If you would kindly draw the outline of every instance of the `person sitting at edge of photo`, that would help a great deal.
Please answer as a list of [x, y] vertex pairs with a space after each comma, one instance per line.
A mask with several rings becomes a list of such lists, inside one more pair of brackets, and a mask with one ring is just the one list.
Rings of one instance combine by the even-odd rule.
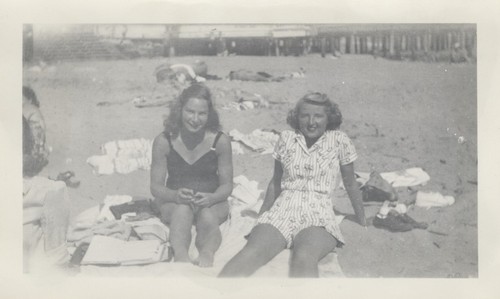
[[335, 217], [331, 195], [340, 174], [360, 225], [366, 227], [366, 222], [361, 194], [355, 179], [353, 162], [357, 156], [352, 140], [343, 132], [338, 130], [342, 120], [342, 115], [337, 105], [324, 94], [318, 93], [309, 93], [299, 100], [294, 109], [289, 112], [287, 122], [294, 130], [286, 130], [281, 133], [273, 154], [275, 160], [274, 173], [269, 183], [263, 204], [260, 210], [256, 225], [247, 237], [248, 241], [242, 250], [227, 263], [219, 274], [220, 277], [245, 277], [251, 275], [285, 249], [289, 248], [291, 253], [289, 277], [319, 277], [318, 262], [337, 247], [341, 247], [345, 242]]
[[24, 272], [39, 272], [51, 269], [58, 269], [63, 270], [65, 266], [69, 266], [69, 254], [67, 250], [66, 237], [69, 223], [70, 205], [66, 185], [61, 181], [54, 181], [38, 175], [41, 170], [47, 165], [46, 157], [38, 151], [28, 121], [23, 116], [23, 266]]
[[44, 119], [42, 114], [40, 110], [40, 103], [33, 89], [27, 86], [23, 86], [22, 91], [23, 98], [22, 107], [23, 116], [28, 122], [31, 131], [33, 136], [34, 146], [33, 150], [40, 155], [48, 159], [49, 154], [49, 150], [46, 144], [46, 134], [45, 132], [46, 128]]
[[[175, 262], [192, 262], [202, 267], [213, 267], [214, 255], [220, 245], [223, 238], [219, 227], [229, 216], [229, 204], [227, 200], [232, 191], [233, 172], [231, 143], [229, 137], [221, 132], [221, 127], [218, 115], [214, 107], [210, 91], [204, 84], [196, 83], [184, 90], [164, 123], [165, 128], [163, 132], [156, 137], [153, 143], [150, 189], [162, 219], [170, 228], [170, 243], [172, 247]], [[191, 231], [193, 224], [196, 229], [195, 245], [199, 255], [193, 262], [188, 254], [192, 238]]]

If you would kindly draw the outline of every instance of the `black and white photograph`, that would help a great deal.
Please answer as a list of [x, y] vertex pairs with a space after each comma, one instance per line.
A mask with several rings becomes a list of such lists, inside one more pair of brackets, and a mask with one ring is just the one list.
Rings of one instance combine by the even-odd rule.
[[92, 275], [169, 275], [341, 277], [425, 277], [462, 278], [478, 276], [477, 207], [477, 32], [475, 24], [278, 24], [68, 24], [60, 25], [24, 24], [23, 31], [23, 178], [24, 271], [36, 271], [35, 251], [43, 243], [44, 253], [66, 271]]
[[[358, 285], [355, 281], [407, 283], [411, 281], [430, 281], [433, 286], [478, 282], [485, 264], [497, 265], [498, 242], [482, 242], [479, 224], [491, 223], [492, 208], [484, 213], [479, 209], [494, 190], [483, 190], [484, 168], [495, 167], [481, 151], [497, 138], [480, 129], [490, 108], [484, 105], [480, 72], [481, 26], [475, 20], [429, 22], [397, 21], [384, 22], [306, 21], [268, 22], [200, 21], [157, 21], [149, 21], [48, 22], [25, 19], [18, 24], [19, 94], [23, 102], [11, 100], [18, 112], [19, 161], [18, 180], [23, 196], [16, 199], [21, 218], [9, 224], [16, 226], [20, 261], [11, 267], [22, 278], [43, 283], [86, 280], [135, 279], [168, 285], [177, 279], [207, 286], [209, 280], [228, 284], [225, 294], [241, 297], [237, 286], [259, 281], [281, 280], [293, 286], [295, 281]], [[484, 298], [490, 298], [495, 291], [489, 286]], [[432, 294], [449, 294], [451, 287]], [[498, 134], [498, 126], [487, 130]], [[433, 292], [422, 286], [419, 292]]]

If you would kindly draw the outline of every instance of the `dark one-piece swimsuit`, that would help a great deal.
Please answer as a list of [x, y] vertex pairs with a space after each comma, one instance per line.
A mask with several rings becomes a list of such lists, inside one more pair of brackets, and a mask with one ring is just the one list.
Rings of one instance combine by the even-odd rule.
[[211, 149], [192, 164], [187, 163], [182, 156], [173, 148], [170, 136], [167, 134], [167, 138], [170, 148], [170, 152], [167, 156], [167, 164], [168, 176], [166, 185], [169, 189], [176, 190], [180, 188], [185, 188], [192, 189], [195, 193], [199, 192], [212, 193], [216, 191], [219, 185], [218, 168], [218, 158], [215, 149], [222, 132], [218, 132], [212, 145]]

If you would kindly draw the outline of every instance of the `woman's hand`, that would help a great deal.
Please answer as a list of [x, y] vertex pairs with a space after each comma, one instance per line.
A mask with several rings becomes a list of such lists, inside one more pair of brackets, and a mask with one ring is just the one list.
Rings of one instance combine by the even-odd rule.
[[197, 192], [194, 196], [192, 202], [195, 206], [200, 207], [208, 207], [212, 206], [215, 202], [214, 201], [213, 194], [211, 193]]
[[193, 190], [185, 188], [181, 188], [177, 190], [176, 198], [175, 202], [178, 204], [190, 205], [193, 202], [194, 194]]

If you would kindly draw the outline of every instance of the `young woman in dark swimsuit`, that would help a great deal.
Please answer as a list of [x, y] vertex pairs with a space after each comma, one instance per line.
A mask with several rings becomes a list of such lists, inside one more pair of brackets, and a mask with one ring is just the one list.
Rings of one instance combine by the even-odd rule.
[[170, 227], [170, 241], [174, 254], [174, 262], [191, 262], [188, 252], [191, 241], [191, 229], [194, 224], [197, 232], [195, 243], [199, 256], [194, 262], [203, 267], [209, 267], [213, 265], [214, 255], [221, 243], [221, 234], [219, 225], [227, 219], [229, 212], [229, 206], [227, 200], [232, 191], [232, 182], [233, 176], [231, 144], [229, 137], [221, 132], [219, 119], [213, 105], [209, 89], [201, 84], [193, 84], [182, 92], [177, 103], [170, 112], [169, 118], [165, 122], [165, 130], [154, 139], [151, 172], [151, 192], [160, 211], [162, 220]]

